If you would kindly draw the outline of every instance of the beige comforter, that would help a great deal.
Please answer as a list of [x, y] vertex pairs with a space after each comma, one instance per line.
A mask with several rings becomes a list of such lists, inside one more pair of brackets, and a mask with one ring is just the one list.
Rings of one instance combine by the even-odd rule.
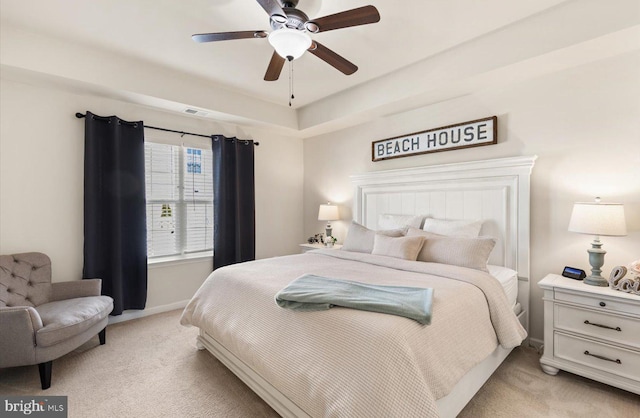
[[[319, 250], [297, 255], [267, 259], [224, 267], [212, 273], [185, 309], [180, 323], [196, 326], [204, 330], [312, 417], [437, 417], [436, 399], [446, 396], [463, 375], [486, 357], [500, 344], [506, 348], [517, 347], [527, 335], [511, 310], [500, 284], [487, 273], [449, 265], [407, 261], [385, 257], [335, 250]], [[274, 300], [275, 293], [306, 272], [326, 277], [384, 285], [429, 287], [434, 289], [432, 321], [428, 326], [403, 317], [336, 307], [327, 311], [299, 312], [278, 307]]]

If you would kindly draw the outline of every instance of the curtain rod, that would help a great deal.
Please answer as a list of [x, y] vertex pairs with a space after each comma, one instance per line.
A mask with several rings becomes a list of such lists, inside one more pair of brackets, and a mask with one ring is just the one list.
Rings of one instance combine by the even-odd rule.
[[[162, 131], [169, 132], [178, 133], [182, 135], [182, 136], [187, 135], [196, 136], [200, 137], [211, 138], [211, 135], [207, 135], [187, 132], [183, 131], [179, 131], [170, 129], [155, 127], [147, 125], [143, 125], [145, 129], [146, 128]], [[78, 118], [84, 118], [87, 116], [86, 115], [78, 112], [74, 115]], [[256, 146], [259, 146], [259, 142], [252, 143]]]

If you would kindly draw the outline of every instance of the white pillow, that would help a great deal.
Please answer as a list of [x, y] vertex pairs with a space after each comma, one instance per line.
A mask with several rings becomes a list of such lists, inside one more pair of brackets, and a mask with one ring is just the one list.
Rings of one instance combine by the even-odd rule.
[[375, 231], [367, 228], [354, 221], [352, 221], [341, 250], [347, 251], [367, 253], [371, 253], [373, 249], [376, 233], [382, 234], [387, 236], [396, 237], [404, 236], [405, 230], [403, 229], [379, 231]]
[[420, 236], [426, 238], [417, 258], [418, 261], [431, 262], [454, 265], [475, 269], [488, 272], [487, 264], [491, 252], [496, 244], [496, 239], [489, 237], [478, 237], [472, 238], [443, 236], [412, 228], [408, 228], [407, 237]]
[[383, 230], [395, 229], [399, 229], [409, 227], [419, 228], [421, 227], [424, 216], [420, 215], [404, 215], [384, 214], [380, 214], [378, 220], [378, 229]]
[[478, 237], [482, 226], [482, 221], [474, 220], [449, 220], [430, 218], [425, 218], [424, 223], [423, 230], [429, 232], [441, 235], [471, 238]]
[[403, 259], [413, 261], [415, 261], [424, 243], [424, 238], [419, 236], [409, 237], [391, 237], [380, 234], [376, 234], [375, 236], [372, 254]]

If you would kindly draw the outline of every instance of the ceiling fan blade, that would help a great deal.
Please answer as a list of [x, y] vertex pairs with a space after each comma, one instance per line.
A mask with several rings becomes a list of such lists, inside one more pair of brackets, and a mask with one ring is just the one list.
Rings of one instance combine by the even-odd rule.
[[278, 54], [278, 53], [274, 51], [266, 72], [264, 78], [265, 81], [276, 81], [279, 77], [285, 62], [285, 59]]
[[318, 28], [318, 32], [324, 32], [337, 29], [367, 24], [376, 23], [381, 19], [378, 11], [373, 5], [369, 5], [354, 9], [353, 9], [330, 15], [315, 19], [311, 19], [310, 23], [316, 24]]
[[329, 64], [346, 75], [350, 75], [354, 73], [358, 70], [358, 67], [352, 63], [328, 48], [324, 46], [316, 41], [314, 41], [308, 51]]
[[276, 15], [285, 17], [286, 21], [286, 15], [284, 11], [280, 5], [277, 0], [256, 0], [270, 16]]
[[253, 38], [263, 38], [267, 37], [267, 33], [263, 31], [238, 31], [236, 32], [224, 32], [216, 33], [196, 34], [192, 35], [192, 39], [196, 42], [202, 43], [203, 42], [223, 41], [228, 40], [242, 39]]

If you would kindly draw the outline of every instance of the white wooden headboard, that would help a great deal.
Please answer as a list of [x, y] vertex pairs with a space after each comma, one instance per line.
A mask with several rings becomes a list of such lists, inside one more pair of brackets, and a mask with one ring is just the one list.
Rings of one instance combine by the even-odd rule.
[[354, 220], [372, 229], [377, 229], [378, 216], [382, 214], [422, 215], [443, 219], [457, 219], [484, 220], [481, 235], [492, 236], [498, 240], [489, 260], [490, 264], [506, 266], [518, 271], [519, 280], [518, 301], [527, 313], [524, 326], [528, 329], [529, 294], [530, 188], [530, 175], [537, 156], [516, 157], [374, 172], [350, 176], [355, 187], [353, 210]]

